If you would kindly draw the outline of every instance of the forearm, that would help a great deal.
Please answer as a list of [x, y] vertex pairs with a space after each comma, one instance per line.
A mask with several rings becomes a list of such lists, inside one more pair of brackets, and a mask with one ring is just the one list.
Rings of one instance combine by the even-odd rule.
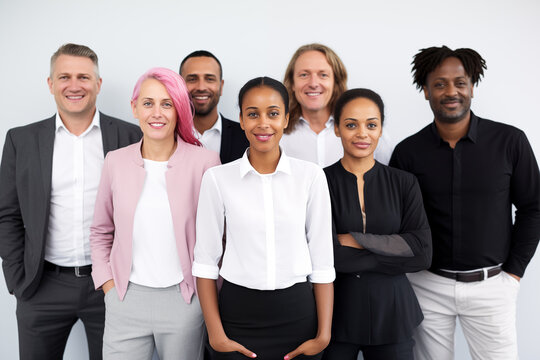
[[197, 286], [199, 299], [208, 332], [210, 344], [211, 344], [221, 338], [226, 337], [225, 331], [224, 331], [220, 316], [218, 304], [218, 298], [216, 280], [213, 279], [197, 278]]
[[411, 248], [403, 238], [397, 234], [387, 235], [380, 235], [356, 232], [350, 232], [350, 233], [358, 244], [363, 248], [380, 255], [389, 256], [397, 256], [412, 257], [414, 254]]
[[317, 311], [318, 325], [317, 338], [319, 338], [328, 344], [330, 340], [331, 334], [332, 319], [334, 298], [333, 283], [321, 284], [315, 283], [313, 285], [316, 304]]

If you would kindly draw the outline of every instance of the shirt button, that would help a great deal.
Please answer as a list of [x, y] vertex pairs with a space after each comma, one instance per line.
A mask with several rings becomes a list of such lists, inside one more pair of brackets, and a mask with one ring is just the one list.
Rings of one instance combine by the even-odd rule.
[[357, 274], [356, 275], [355, 274], [356, 278], [361, 278], [361, 275]]

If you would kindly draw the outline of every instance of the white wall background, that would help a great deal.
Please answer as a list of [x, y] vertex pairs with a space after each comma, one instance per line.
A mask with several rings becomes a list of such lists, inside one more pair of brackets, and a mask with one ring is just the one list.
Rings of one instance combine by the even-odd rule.
[[[8, 129], [49, 117], [55, 112], [55, 103], [46, 86], [50, 56], [62, 43], [73, 42], [88, 45], [98, 53], [103, 84], [97, 107], [105, 113], [132, 121], [129, 100], [134, 83], [143, 72], [152, 66], [165, 66], [176, 70], [182, 58], [195, 49], [211, 50], [223, 63], [225, 84], [220, 110], [225, 116], [236, 119], [238, 115], [236, 96], [240, 87], [252, 77], [265, 75], [281, 79], [289, 59], [298, 46], [311, 42], [321, 42], [333, 48], [343, 60], [349, 72], [349, 87], [368, 87], [380, 92], [387, 105], [386, 130], [396, 142], [417, 131], [433, 119], [429, 105], [411, 84], [410, 63], [418, 49], [431, 46], [468, 47], [476, 49], [487, 61], [486, 77], [475, 91], [473, 110], [480, 116], [516, 125], [526, 132], [536, 154], [540, 156], [540, 131], [538, 104], [540, 100], [540, 2], [533, 0], [465, 0], [443, 1], [425, 0], [349, 1], [339, 0], [283, 1], [234, 1], [98, 0], [88, 1], [66, 0], [0, 0], [0, 146]], [[518, 334], [521, 359], [529, 360], [540, 359], [537, 325], [540, 321], [540, 262], [537, 255], [531, 263], [524, 279], [518, 301]], [[17, 336], [14, 298], [7, 293], [4, 282], [0, 280], [0, 359], [17, 359]], [[87, 359], [84, 329], [77, 323], [69, 341], [65, 359]], [[470, 359], [465, 341], [458, 332], [456, 359]]]

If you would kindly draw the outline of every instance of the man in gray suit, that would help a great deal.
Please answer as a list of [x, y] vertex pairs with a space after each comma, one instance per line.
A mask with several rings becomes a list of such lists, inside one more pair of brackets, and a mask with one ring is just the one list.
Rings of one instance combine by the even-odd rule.
[[97, 55], [89, 47], [68, 43], [60, 47], [51, 58], [50, 76], [47, 81], [57, 105], [57, 114], [48, 119], [9, 130], [6, 136], [0, 168], [0, 253], [8, 291], [16, 296], [20, 359], [61, 359], [72, 327], [78, 319], [82, 320], [87, 335], [90, 359], [101, 359], [104, 321], [103, 292], [94, 290], [91, 275], [91, 265], [89, 241], [89, 229], [93, 216], [93, 209], [104, 157], [107, 152], [140, 140], [141, 132], [137, 126], [105, 115], [96, 110], [96, 99], [103, 81], [99, 76]]

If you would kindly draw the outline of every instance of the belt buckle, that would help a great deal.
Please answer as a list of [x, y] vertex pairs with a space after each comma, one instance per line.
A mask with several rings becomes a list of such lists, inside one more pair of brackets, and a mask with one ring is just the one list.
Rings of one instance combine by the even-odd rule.
[[80, 274], [80, 266], [79, 268], [78, 266], [74, 268], [75, 272], [75, 276], [79, 278], [85, 277], [89, 276], [85, 274]]
[[488, 270], [485, 268], [482, 269], [483, 277], [482, 281], [488, 279]]

